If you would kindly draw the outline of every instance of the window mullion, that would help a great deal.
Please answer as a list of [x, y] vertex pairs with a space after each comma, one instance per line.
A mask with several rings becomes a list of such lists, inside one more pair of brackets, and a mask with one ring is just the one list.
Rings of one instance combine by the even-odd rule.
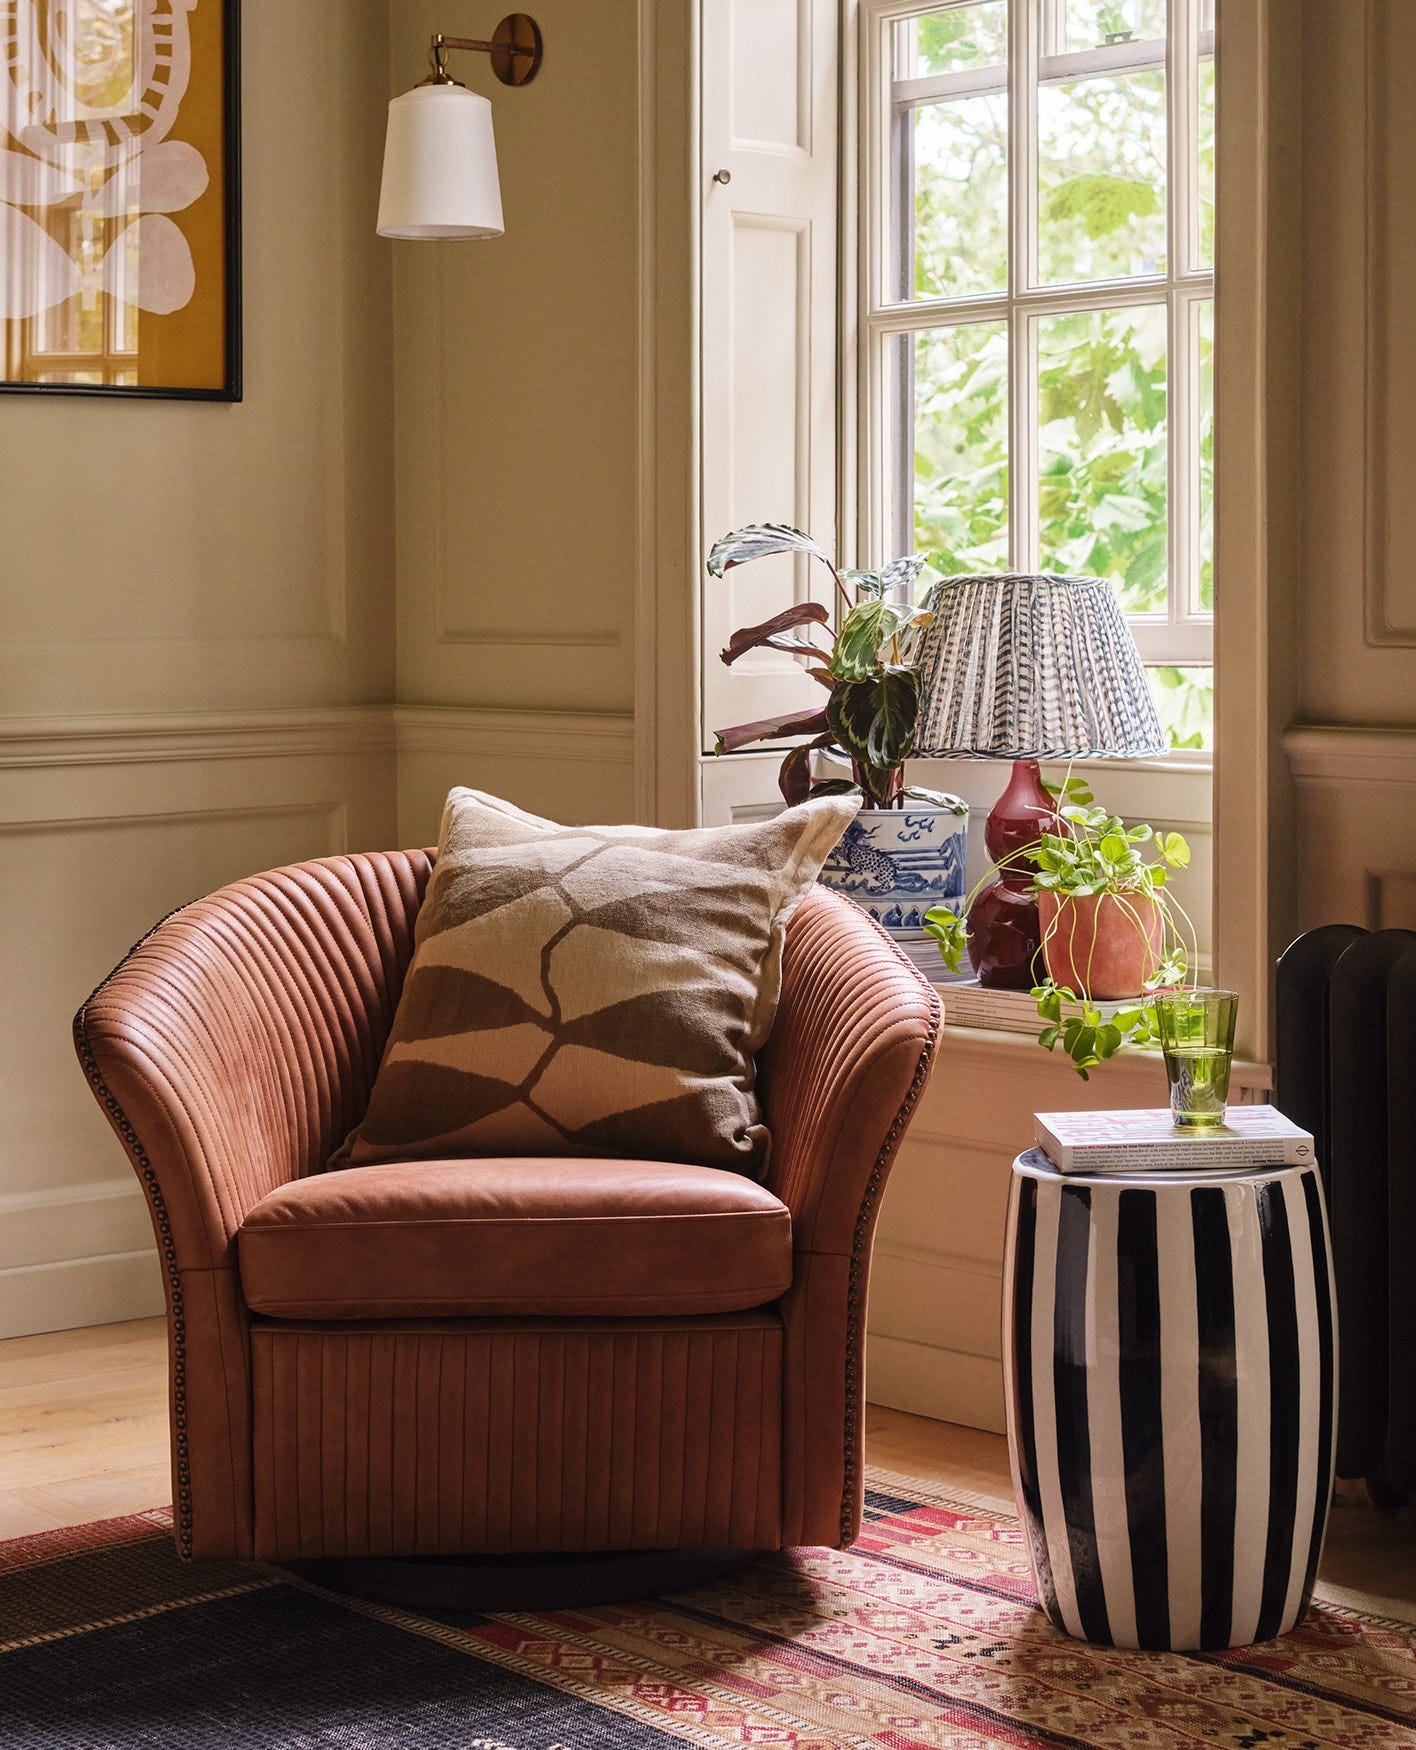
[[1201, 306], [1213, 289], [1177, 291], [1172, 301], [1176, 314], [1177, 355], [1174, 374], [1180, 395], [1173, 424], [1182, 441], [1180, 477], [1177, 486], [1176, 520], [1181, 524], [1183, 544], [1178, 586], [1172, 591], [1172, 623], [1212, 622], [1200, 599], [1200, 466], [1199, 449], [1201, 418], [1199, 321]]
[[1170, 0], [1167, 75], [1169, 155], [1170, 274], [1177, 280], [1200, 270], [1199, 229], [1198, 95], [1198, 0]]
[[1023, 572], [1036, 570], [1038, 547], [1038, 445], [1034, 323], [1016, 300], [1037, 283], [1037, 82], [1043, 0], [1012, 0], [1009, 10], [1009, 302], [1009, 540], [1011, 568]]
[[1190, 450], [1197, 427], [1191, 378], [1191, 352], [1188, 302], [1172, 291], [1167, 300], [1167, 391], [1166, 398], [1167, 498], [1167, 618], [1173, 627], [1189, 617], [1195, 593], [1192, 575], [1198, 532], [1198, 501]]
[[1040, 56], [1048, 58], [1064, 54], [1066, 43], [1065, 20], [1065, 0], [1041, 0], [1041, 12], [1039, 26], [1038, 47]]

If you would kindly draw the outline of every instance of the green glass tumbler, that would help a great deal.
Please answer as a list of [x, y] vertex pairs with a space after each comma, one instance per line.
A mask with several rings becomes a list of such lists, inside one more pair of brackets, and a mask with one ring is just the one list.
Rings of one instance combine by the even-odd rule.
[[1156, 993], [1155, 1004], [1160, 1040], [1169, 1083], [1172, 1117], [1177, 1130], [1201, 1130], [1221, 1125], [1225, 1116], [1232, 1059], [1238, 998], [1235, 992], [1216, 989], [1190, 989]]

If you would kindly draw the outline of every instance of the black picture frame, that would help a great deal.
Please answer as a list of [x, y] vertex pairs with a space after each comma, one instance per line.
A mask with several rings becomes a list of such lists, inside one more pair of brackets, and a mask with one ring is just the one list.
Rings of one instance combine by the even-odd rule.
[[145, 400], [201, 401], [231, 404], [243, 401], [243, 378], [241, 162], [241, 0], [224, 0], [222, 23], [223, 155], [225, 295], [224, 380], [220, 388], [189, 388], [149, 385], [26, 383], [0, 378], [0, 394], [90, 397], [117, 397]]

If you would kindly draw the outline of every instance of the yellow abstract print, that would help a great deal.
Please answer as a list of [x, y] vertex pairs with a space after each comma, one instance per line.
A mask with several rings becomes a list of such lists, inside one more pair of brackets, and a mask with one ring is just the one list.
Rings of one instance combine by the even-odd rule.
[[235, 0], [0, 0], [0, 385], [234, 396], [236, 392], [233, 177]]

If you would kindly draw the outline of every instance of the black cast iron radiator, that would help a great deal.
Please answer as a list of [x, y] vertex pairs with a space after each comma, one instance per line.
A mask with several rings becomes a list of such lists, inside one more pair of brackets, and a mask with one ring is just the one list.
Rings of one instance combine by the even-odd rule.
[[1332, 924], [1297, 938], [1277, 963], [1277, 1104], [1286, 1115], [1313, 1133], [1329, 1205], [1340, 1323], [1337, 1473], [1342, 1478], [1363, 1478], [1379, 1504], [1416, 1492], [1416, 932]]

